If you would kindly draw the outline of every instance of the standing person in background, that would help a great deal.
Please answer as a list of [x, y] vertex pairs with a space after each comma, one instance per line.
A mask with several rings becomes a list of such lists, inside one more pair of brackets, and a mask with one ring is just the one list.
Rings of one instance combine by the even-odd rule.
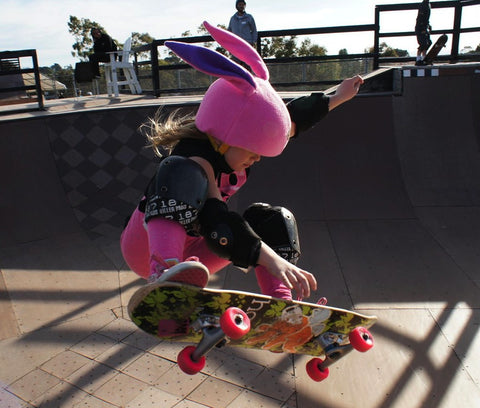
[[415, 30], [417, 41], [419, 46], [417, 51], [416, 64], [414, 65], [425, 65], [424, 61], [427, 51], [432, 43], [430, 38], [431, 26], [429, 22], [431, 10], [429, 0], [424, 0], [420, 3], [416, 21]]
[[245, 0], [236, 0], [236, 6], [237, 12], [231, 18], [228, 27], [228, 31], [230, 31], [242, 38], [255, 48], [256, 48], [257, 39], [258, 35], [256, 26], [255, 21], [252, 15], [245, 12], [246, 4]]
[[99, 28], [92, 28], [91, 33], [94, 43], [93, 49], [94, 53], [89, 56], [89, 59], [92, 65], [93, 72], [96, 77], [100, 77], [99, 62], [110, 62], [110, 58], [107, 52], [117, 51], [117, 46], [114, 40], [107, 34], [101, 32]]

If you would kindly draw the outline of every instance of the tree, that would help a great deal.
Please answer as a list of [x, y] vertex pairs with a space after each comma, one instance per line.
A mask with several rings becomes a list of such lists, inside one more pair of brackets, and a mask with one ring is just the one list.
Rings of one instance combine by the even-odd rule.
[[[382, 57], [405, 57], [409, 56], [409, 55], [408, 51], [399, 49], [397, 48], [395, 49], [391, 47], [387, 44], [387, 43], [383, 42], [379, 44], [379, 55]], [[365, 51], [369, 53], [374, 53], [374, 47], [372, 47]]]
[[300, 46], [297, 50], [297, 55], [301, 57], [306, 56], [324, 56], [327, 54], [327, 50], [325, 47], [314, 44], [312, 44], [311, 39], [308, 38], [302, 42]]
[[[137, 32], [132, 32], [132, 48], [138, 47], [144, 45], [152, 43], [154, 39], [150, 34], [146, 33], [141, 34]], [[146, 52], [142, 52], [138, 53], [138, 57], [149, 57], [149, 51], [144, 51]]]

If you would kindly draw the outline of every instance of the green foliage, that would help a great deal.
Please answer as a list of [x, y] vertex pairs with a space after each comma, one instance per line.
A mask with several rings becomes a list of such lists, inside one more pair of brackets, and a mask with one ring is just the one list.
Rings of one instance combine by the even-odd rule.
[[[379, 44], [379, 55], [382, 57], [405, 57], [409, 56], [408, 50], [404, 50], [396, 48], [395, 49], [384, 42], [383, 42]], [[375, 52], [374, 51], [374, 47], [373, 46], [366, 50], [366, 52], [371, 53]]]
[[297, 53], [296, 39], [295, 35], [290, 37], [291, 38], [283, 37], [263, 38], [261, 44], [262, 56], [265, 58], [282, 58], [295, 57]]
[[[133, 48], [152, 43], [155, 39], [148, 33], [144, 33], [132, 32], [131, 36], [132, 38], [132, 43], [131, 47]], [[150, 53], [147, 51], [143, 52], [139, 52], [137, 56], [138, 56], [139, 60], [141, 58], [149, 58]]]
[[304, 40], [298, 48], [296, 53], [298, 57], [313, 56], [323, 56], [327, 55], [327, 50], [325, 47], [314, 44], [312, 44], [311, 39], [307, 38], [308, 39]]

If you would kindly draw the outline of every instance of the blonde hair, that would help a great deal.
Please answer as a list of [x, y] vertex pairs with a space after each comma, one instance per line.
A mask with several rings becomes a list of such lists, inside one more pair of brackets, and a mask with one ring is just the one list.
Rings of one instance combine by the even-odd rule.
[[194, 113], [182, 113], [180, 109], [177, 109], [172, 112], [164, 119], [162, 112], [163, 108], [160, 108], [153, 118], [149, 118], [146, 123], [142, 124], [139, 129], [142, 134], [146, 136], [147, 140], [147, 147], [151, 147], [156, 155], [160, 157], [164, 156], [165, 149], [169, 155], [178, 142], [182, 139], [188, 138], [207, 139], [207, 135], [198, 130], [195, 124], [195, 117]]

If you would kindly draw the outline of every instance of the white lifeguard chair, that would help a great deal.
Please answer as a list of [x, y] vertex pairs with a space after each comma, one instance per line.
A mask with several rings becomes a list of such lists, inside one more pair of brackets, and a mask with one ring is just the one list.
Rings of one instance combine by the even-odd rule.
[[[131, 50], [131, 43], [132, 39], [130, 36], [125, 42], [122, 50], [110, 52], [107, 53], [110, 55], [110, 62], [105, 64], [104, 63], [107, 91], [109, 96], [113, 95], [117, 98], [119, 95], [119, 85], [128, 85], [132, 94], [141, 94], [142, 90], [139, 82], [137, 79], [133, 64], [129, 62]], [[119, 80], [119, 69], [122, 69], [126, 80]]]

